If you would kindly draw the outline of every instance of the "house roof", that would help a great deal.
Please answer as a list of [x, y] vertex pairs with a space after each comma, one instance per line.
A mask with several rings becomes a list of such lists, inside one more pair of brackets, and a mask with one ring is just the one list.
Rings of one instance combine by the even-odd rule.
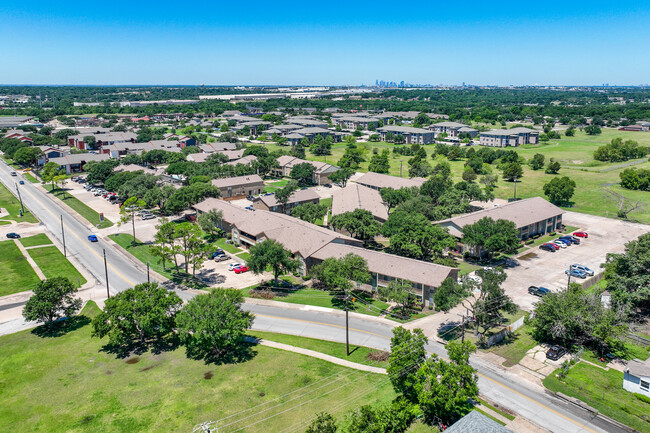
[[421, 187], [426, 180], [425, 178], [404, 178], [383, 174], [371, 172], [366, 172], [354, 182], [364, 185], [377, 188], [384, 188], [389, 187], [395, 189], [415, 187]]
[[311, 161], [287, 155], [284, 155], [277, 158], [278, 163], [280, 168], [292, 168], [297, 165], [303, 163], [309, 163], [315, 167], [315, 173], [319, 174], [320, 173], [329, 172], [338, 170], [338, 167], [336, 167], [324, 162]]
[[[458, 216], [437, 222], [438, 224], [451, 223], [456, 226], [461, 230], [464, 226], [475, 223], [483, 218], [488, 217], [494, 220], [503, 219], [514, 222], [517, 228], [521, 228], [558, 215], [564, 214], [565, 211], [540, 197], [534, 197], [509, 203], [503, 205]], [[458, 233], [451, 233], [458, 236]]]
[[[312, 189], [306, 188], [308, 189], [301, 189], [294, 192], [289, 198], [287, 204], [297, 203], [314, 200], [319, 200], [320, 196]], [[278, 202], [274, 193], [271, 195], [265, 195], [256, 199], [264, 203], [266, 206], [270, 208], [278, 205]]]
[[201, 163], [205, 162], [207, 158], [212, 154], [210, 153], [194, 153], [192, 154], [188, 154], [186, 158], [188, 161], [192, 161], [197, 163]]
[[210, 153], [218, 151], [231, 150], [236, 150], [238, 146], [234, 143], [226, 142], [216, 142], [214, 143], [200, 144], [199, 147], [202, 151], [206, 153]]
[[369, 271], [430, 286], [439, 287], [445, 279], [451, 276], [457, 269], [432, 263], [363, 248], [350, 245], [335, 243], [330, 243], [317, 251], [311, 256], [316, 259], [324, 260], [330, 257], [339, 258], [351, 253], [359, 256], [365, 259], [368, 265]]
[[383, 221], [388, 220], [388, 211], [384, 204], [379, 191], [356, 183], [348, 183], [344, 189], [337, 190], [333, 193], [332, 210], [332, 215], [337, 215], [348, 212], [352, 212], [356, 209], [363, 209], [371, 212], [376, 219]]
[[433, 132], [426, 129], [406, 126], [389, 125], [383, 127], [377, 128], [378, 131], [383, 132], [403, 133], [414, 134], [432, 134]]
[[475, 410], [473, 410], [445, 430], [445, 432], [450, 433], [513, 433], [512, 430], [506, 428], [484, 415]]
[[625, 369], [626, 372], [634, 376], [639, 377], [650, 377], [650, 363], [648, 360], [644, 361], [638, 359], [634, 359], [629, 361]]
[[539, 131], [533, 129], [522, 127], [516, 127], [518, 128], [506, 129], [496, 129], [488, 131], [482, 132], [481, 131], [481, 135], [495, 135], [499, 136], [504, 135], [509, 135], [509, 136], [522, 134], [527, 133], [539, 133]]
[[85, 163], [93, 161], [102, 161], [110, 159], [110, 155], [105, 154], [78, 153], [80, 154], [70, 154], [59, 157], [49, 159], [50, 162], [53, 162], [61, 166], [76, 164]]
[[116, 172], [120, 172], [127, 171], [131, 172], [142, 171], [147, 174], [151, 174], [154, 175], [156, 174], [156, 170], [138, 165], [136, 164], [128, 164], [124, 165], [120, 165], [118, 166], [113, 170]]
[[249, 165], [253, 163], [251, 162], [257, 161], [257, 157], [254, 155], [247, 155], [247, 156], [234, 160], [228, 162], [223, 165], [234, 165], [242, 164]]
[[442, 121], [444, 122], [439, 122], [434, 124], [433, 126], [445, 127], [450, 128], [456, 128], [467, 127], [467, 125], [461, 123], [449, 121]]
[[257, 175], [244, 175], [246, 176], [231, 177], [229, 178], [213, 179], [211, 183], [220, 189], [226, 189], [230, 187], [234, 187], [251, 185], [258, 184], [263, 184], [263, 181], [261, 177]]

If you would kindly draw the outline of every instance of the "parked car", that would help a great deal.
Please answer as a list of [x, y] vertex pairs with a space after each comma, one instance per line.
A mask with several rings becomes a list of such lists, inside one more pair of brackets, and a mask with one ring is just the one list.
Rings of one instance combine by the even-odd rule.
[[565, 243], [568, 247], [569, 246], [573, 244], [573, 241], [570, 239], [563, 237], [561, 237], [555, 240], [558, 241]]
[[560, 239], [569, 241], [570, 242], [573, 244], [579, 245], [580, 243], [580, 238], [575, 237], [573, 236], [568, 235], [560, 237]]
[[560, 358], [565, 354], [566, 354], [566, 350], [563, 348], [559, 346], [552, 346], [547, 350], [546, 354], [546, 358], [551, 360], [556, 361]]
[[212, 259], [219, 255], [224, 255], [225, 253], [222, 248], [218, 248], [216, 251], [212, 252], [209, 256], [210, 259]]
[[482, 279], [480, 276], [476, 275], [468, 275], [468, 279], [473, 282], [480, 285], [481, 283], [482, 285]]
[[249, 206], [251, 205], [245, 207], [246, 210], [252, 210], [250, 211], [254, 210], [253, 206]]
[[11, 174], [11, 176], [17, 176], [17, 173], [14, 171], [12, 171]]
[[245, 265], [244, 265], [234, 268], [234, 272], [237, 274], [243, 273], [248, 271], [249, 269], [249, 267]]
[[573, 269], [576, 269], [581, 271], [584, 273], [588, 276], [592, 276], [596, 273], [594, 271], [587, 267], [579, 264], [574, 264], [570, 267]]
[[147, 220], [156, 218], [157, 217], [153, 214], [149, 213], [150, 214], [143, 214], [141, 217], [142, 220]]
[[92, 234], [88, 236], [88, 240], [91, 242], [98, 242], [98, 239], [96, 235]]
[[550, 242], [554, 245], [559, 248], [560, 248], [564, 249], [568, 247], [567, 246], [564, 242], [555, 240], [557, 241]]
[[588, 234], [587, 232], [579, 231], [578, 232], [574, 232], [573, 235], [577, 237], [584, 238], [588, 238]]
[[231, 271], [236, 270], [234, 269], [243, 266], [241, 263], [233, 263], [228, 266], [228, 270]]
[[545, 243], [539, 246], [540, 249], [552, 252], [554, 252], [559, 248], [553, 244], [547, 243]]
[[551, 293], [550, 290], [544, 287], [530, 286], [528, 289], [528, 293], [534, 295], [542, 297], [550, 293]]
[[20, 180], [19, 183], [20, 185], [24, 185], [25, 184], [24, 180]]
[[570, 275], [573, 277], [582, 278], [586, 278], [587, 276], [587, 274], [580, 270], [572, 268], [573, 269], [567, 270], [565, 272], [566, 275]]
[[332, 184], [328, 183], [323, 185], [325, 186], [324, 187], [328, 188], [332, 188]]
[[225, 254], [221, 254], [214, 257], [214, 259], [216, 262], [220, 262], [229, 260], [230, 258], [229, 256]]
[[6, 234], [6, 237], [12, 239], [18, 239], [22, 237], [19, 234], [11, 232]]
[[189, 214], [185, 216], [186, 220], [191, 222], [195, 222], [196, 220], [197, 219], [195, 215], [189, 215]]

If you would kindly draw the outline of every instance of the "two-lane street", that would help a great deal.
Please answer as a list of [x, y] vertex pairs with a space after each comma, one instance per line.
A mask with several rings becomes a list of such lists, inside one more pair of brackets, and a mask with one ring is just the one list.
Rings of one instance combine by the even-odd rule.
[[[45, 226], [51, 235], [62, 241], [60, 217], [63, 215], [67, 252], [76, 256], [79, 261], [101, 284], [105, 284], [105, 274], [103, 251], [106, 252], [110, 290], [113, 294], [146, 280], [146, 274], [134, 262], [101, 238], [95, 243], [88, 242], [87, 236], [93, 232], [74, 217], [54, 198], [33, 184], [27, 182], [19, 186], [24, 204]], [[473, 364], [480, 374], [479, 382], [481, 393], [546, 429], [560, 433], [573, 433], [586, 432], [597, 433], [626, 431], [596, 418], [589, 412], [567, 404], [516, 378], [474, 357]], [[244, 307], [256, 314], [254, 329], [290, 334], [341, 342], [345, 342], [345, 322], [341, 313], [305, 306], [297, 308], [290, 306], [284, 307], [276, 303], [272, 305], [249, 304]], [[350, 314], [350, 340], [352, 344], [383, 350], [389, 349], [393, 326], [386, 323], [366, 318], [358, 314]], [[15, 194], [17, 178], [10, 175], [12, 169], [3, 160], [0, 164], [0, 181]], [[427, 348], [430, 352], [445, 355], [444, 346], [432, 342]], [[179, 295], [188, 300], [193, 293], [179, 291]]]

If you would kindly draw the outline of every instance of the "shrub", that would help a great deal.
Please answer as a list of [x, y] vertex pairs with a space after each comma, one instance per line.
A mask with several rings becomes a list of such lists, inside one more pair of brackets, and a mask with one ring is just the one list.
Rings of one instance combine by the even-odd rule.
[[636, 398], [639, 400], [648, 404], [650, 404], [650, 397], [638, 393], [634, 393], [635, 398]]
[[366, 358], [371, 361], [388, 361], [390, 354], [391, 353], [384, 351], [380, 351], [372, 350], [367, 354]]
[[258, 298], [270, 300], [274, 299], [275, 295], [275, 293], [271, 290], [267, 288], [265, 289], [254, 289], [250, 290], [250, 296], [253, 298]]

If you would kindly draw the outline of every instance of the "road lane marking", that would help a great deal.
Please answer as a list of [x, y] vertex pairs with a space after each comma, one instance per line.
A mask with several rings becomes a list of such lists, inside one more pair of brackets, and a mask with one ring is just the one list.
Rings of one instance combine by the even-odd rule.
[[[65, 228], [68, 228], [69, 233], [70, 233], [81, 242], [82, 245], [92, 252], [96, 257], [103, 261], [103, 257], [99, 255], [99, 253], [89, 246], [64, 222], [63, 224]], [[42, 207], [55, 218], [58, 217], [48, 207], [43, 204], [43, 202], [33, 195], [30, 191], [25, 188], [24, 191]], [[125, 281], [128, 285], [135, 286], [130, 280], [125, 277], [110, 264], [107, 265], [114, 273]], [[69, 215], [70, 217], [74, 218], [73, 216]]]
[[[591, 429], [583, 424], [574, 420], [539, 402], [531, 398], [520, 392], [513, 389], [508, 386], [482, 374], [477, 371], [477, 375], [494, 383], [506, 389], [511, 392], [516, 394], [537, 405], [559, 416], [585, 430], [592, 433], [597, 433], [596, 431]], [[290, 318], [260, 314], [254, 314], [257, 316], [267, 318], [293, 321], [332, 327], [345, 329], [345, 326], [313, 321], [309, 320]], [[380, 337], [385, 339], [389, 339], [388, 337], [378, 334], [353, 328], [349, 328], [350, 330], [371, 335]]]

